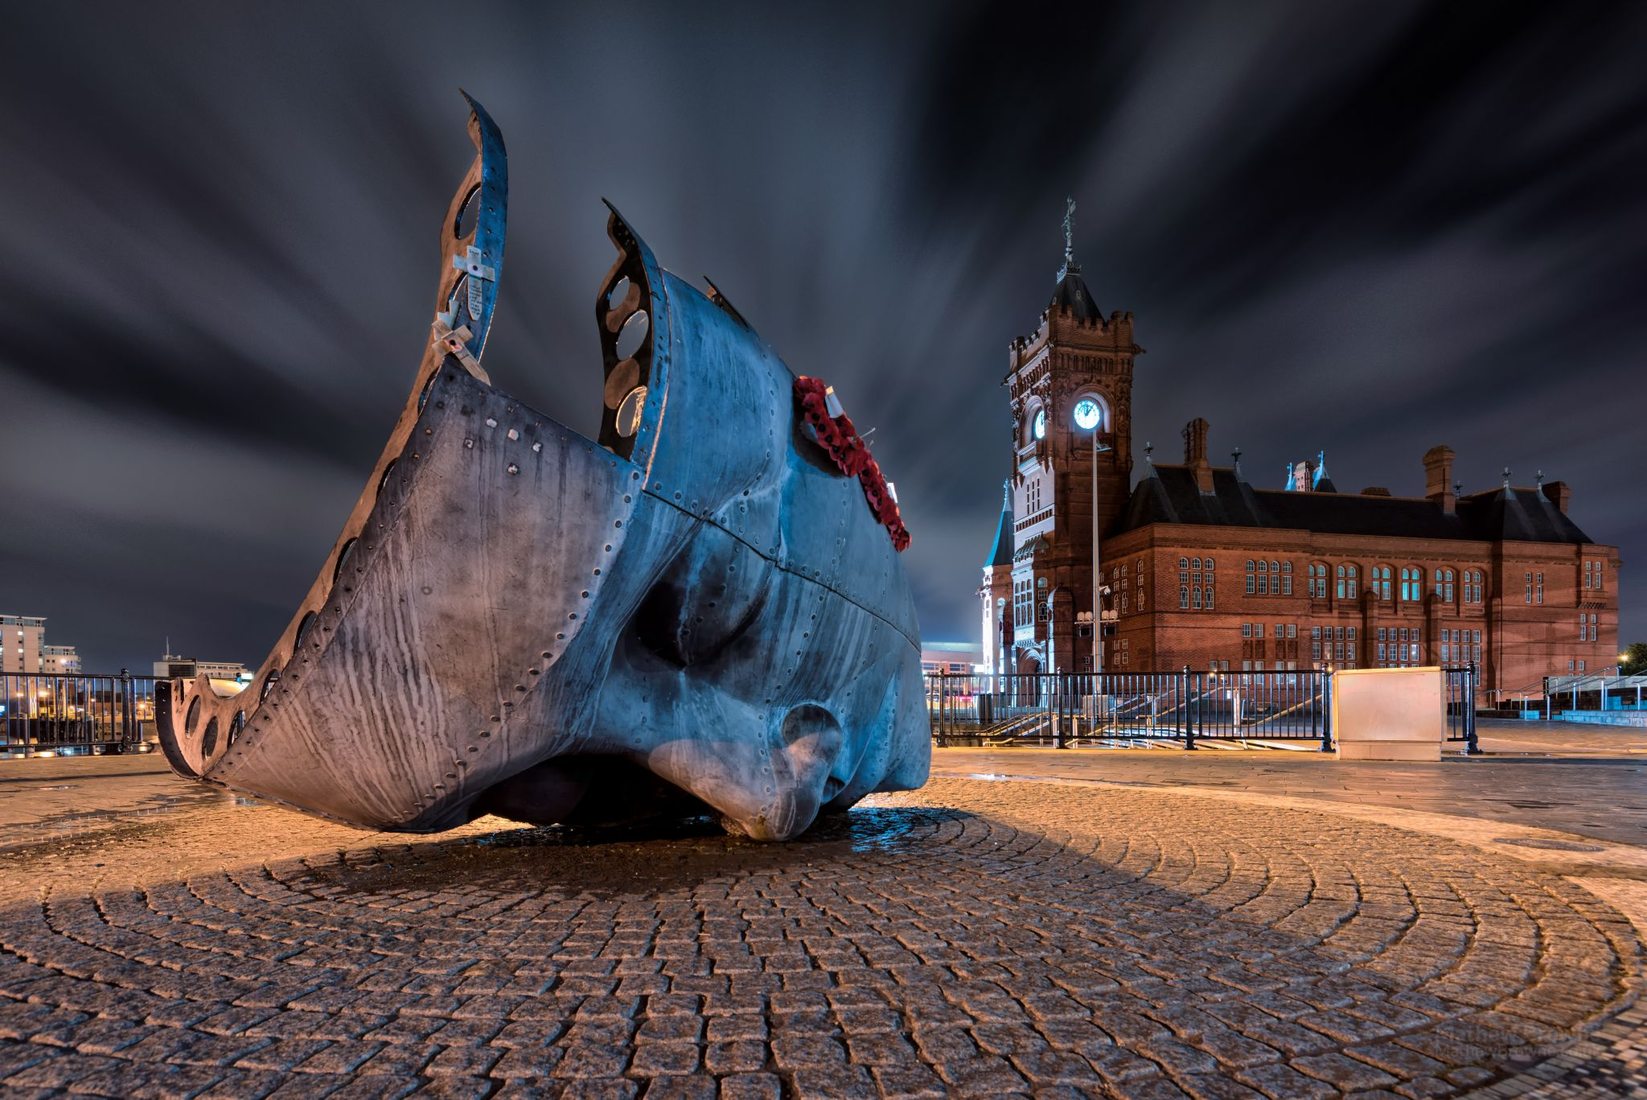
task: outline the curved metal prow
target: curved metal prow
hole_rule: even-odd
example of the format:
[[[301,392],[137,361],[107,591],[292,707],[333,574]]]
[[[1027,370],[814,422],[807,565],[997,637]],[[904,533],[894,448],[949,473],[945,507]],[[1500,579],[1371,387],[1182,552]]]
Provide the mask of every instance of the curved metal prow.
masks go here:
[[[177,773],[189,778],[210,778],[208,772],[228,755],[243,733],[251,737],[271,716],[259,712],[280,702],[282,672],[296,658],[301,664],[317,658],[327,639],[324,617],[329,604],[349,594],[352,579],[361,574],[375,546],[368,520],[380,504],[392,510],[407,488],[408,463],[400,463],[434,380],[443,368],[461,369],[489,386],[491,382],[479,364],[495,309],[504,253],[507,207],[507,156],[500,131],[482,106],[464,92],[471,110],[467,129],[477,154],[458,186],[441,227],[441,256],[432,334],[406,404],[365,488],[311,589],[248,688],[232,696],[219,696],[205,677],[170,681],[156,697],[156,725],[162,748]]]

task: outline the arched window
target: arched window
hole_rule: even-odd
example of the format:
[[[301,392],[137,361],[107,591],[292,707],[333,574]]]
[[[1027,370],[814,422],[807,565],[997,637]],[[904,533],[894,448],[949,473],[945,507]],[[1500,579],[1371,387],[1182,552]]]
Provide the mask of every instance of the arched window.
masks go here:
[[[1308,594],[1313,599],[1327,599],[1327,566],[1323,563],[1311,563],[1308,567]]]
[[[1356,599],[1358,595],[1359,580],[1358,567],[1353,564],[1341,564],[1336,567],[1336,583],[1337,599]]]
[[[1245,586],[1245,591],[1247,595],[1253,595],[1256,591],[1255,571],[1256,567],[1254,560],[1248,559],[1245,563],[1245,571],[1246,575]]]
[[[1257,582],[1257,595],[1268,595],[1270,590],[1269,577],[1269,563],[1260,559],[1256,564]]]
[[[1420,569],[1416,567],[1403,567],[1400,572],[1400,585],[1401,601],[1406,602],[1418,602],[1422,596],[1422,574]]]
[[[1293,594],[1293,563],[1289,561],[1280,562],[1280,594],[1289,596]]]
[[[1463,574],[1463,602],[1467,604],[1479,604],[1483,602],[1484,577],[1481,570],[1465,570]]]
[[[1434,595],[1438,601],[1449,604],[1453,602],[1455,593],[1455,571],[1449,568],[1434,570]]]
[[[1388,601],[1392,598],[1392,566],[1375,566],[1371,569],[1369,590],[1377,599]]]

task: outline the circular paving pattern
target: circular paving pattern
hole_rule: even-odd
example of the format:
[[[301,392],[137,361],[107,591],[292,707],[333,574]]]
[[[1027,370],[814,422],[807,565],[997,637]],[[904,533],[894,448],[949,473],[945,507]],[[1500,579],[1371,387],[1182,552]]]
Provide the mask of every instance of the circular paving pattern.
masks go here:
[[[1455,1093],[1510,1075],[1623,1009],[1639,981],[1640,942],[1617,912],[1566,881],[1489,852],[1341,816],[1157,792],[949,780],[828,821],[791,845],[761,845],[704,831],[653,840],[524,829],[412,840],[357,833],[271,809],[230,804],[186,811],[96,849],[41,863],[0,890],[0,1091],[65,1090],[107,1095],[498,1095],[516,1092],[665,1096],[1104,1094],[1305,1097],[1381,1089],[1412,1097]]]

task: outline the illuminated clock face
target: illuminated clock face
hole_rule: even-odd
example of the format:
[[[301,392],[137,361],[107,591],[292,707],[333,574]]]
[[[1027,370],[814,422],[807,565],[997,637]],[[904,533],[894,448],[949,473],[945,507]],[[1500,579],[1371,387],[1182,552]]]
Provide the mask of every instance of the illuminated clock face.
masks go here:
[[[1101,409],[1098,403],[1092,398],[1083,398],[1074,406],[1073,417],[1076,425],[1083,430],[1092,430],[1099,426],[1101,419]]]
[[[1035,415],[1032,424],[1032,431],[1033,437],[1037,440],[1043,439],[1046,433],[1047,419],[1046,414],[1044,410],[1038,410]]]

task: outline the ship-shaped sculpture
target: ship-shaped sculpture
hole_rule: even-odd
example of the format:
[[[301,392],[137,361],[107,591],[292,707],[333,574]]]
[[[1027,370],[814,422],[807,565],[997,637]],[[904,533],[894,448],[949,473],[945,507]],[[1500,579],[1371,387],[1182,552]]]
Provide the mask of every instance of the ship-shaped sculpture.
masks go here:
[[[728,829],[762,839],[789,839],[808,827],[822,809],[844,809],[872,791],[911,789],[926,781],[930,756],[916,617],[897,551],[907,539],[878,472],[844,416],[788,370],[713,286],[707,296],[666,271],[614,208],[608,230],[618,254],[596,300],[606,388],[599,439],[591,441],[494,388],[480,365],[503,267],[507,188],[504,142],[485,111],[471,100],[470,135],[478,151],[443,226],[441,274],[431,340],[406,405],[367,485],[307,597],[248,687],[223,695],[205,678],[161,682],[156,707],[161,745],[177,773],[357,826],[398,831],[441,831],[490,812],[531,823],[607,822],[713,811]]]

